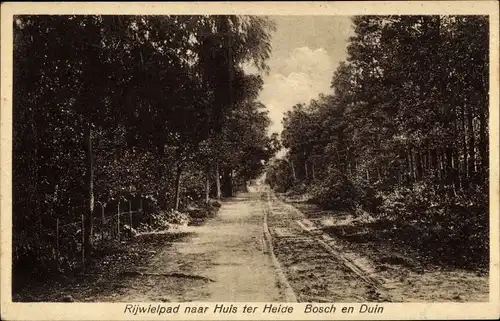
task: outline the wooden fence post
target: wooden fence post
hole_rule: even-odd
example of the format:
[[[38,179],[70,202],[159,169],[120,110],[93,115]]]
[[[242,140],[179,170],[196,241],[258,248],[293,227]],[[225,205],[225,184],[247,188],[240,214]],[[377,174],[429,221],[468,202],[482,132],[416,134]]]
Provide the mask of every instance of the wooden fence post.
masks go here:
[[[133,234],[132,231],[132,225],[133,227],[132,223],[133,223],[132,213],[131,200],[127,201],[129,202],[129,219],[130,227],[129,232],[129,236],[131,239]]]
[[[56,221],[56,253],[57,267],[58,272],[59,270],[59,260],[60,256],[59,243],[59,218],[57,218]]]
[[[118,207],[117,220],[117,237],[119,242],[120,240],[120,201],[118,201],[118,205],[117,209]]]
[[[85,265],[85,254],[86,256],[84,242],[85,229],[84,218],[84,214],[82,214],[81,217],[81,228],[82,240],[81,247],[82,261],[82,265],[83,269]]]
[[[102,202],[101,204],[101,240],[104,240],[104,236],[105,222],[105,215],[104,206]]]

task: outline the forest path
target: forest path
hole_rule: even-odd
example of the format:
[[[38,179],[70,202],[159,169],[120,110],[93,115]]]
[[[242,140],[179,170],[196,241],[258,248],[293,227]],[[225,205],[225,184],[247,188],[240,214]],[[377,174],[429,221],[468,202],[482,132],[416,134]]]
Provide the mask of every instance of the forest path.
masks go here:
[[[264,217],[262,193],[256,191],[239,195],[224,202],[216,217],[207,221],[204,225],[183,227],[178,232],[183,236],[176,242],[168,243],[153,259],[132,273],[125,274],[122,281],[122,292],[98,299],[110,302],[136,302],[159,301],[171,302],[204,301],[276,302],[285,300],[279,285],[277,274],[267,250],[263,236],[263,223]]]

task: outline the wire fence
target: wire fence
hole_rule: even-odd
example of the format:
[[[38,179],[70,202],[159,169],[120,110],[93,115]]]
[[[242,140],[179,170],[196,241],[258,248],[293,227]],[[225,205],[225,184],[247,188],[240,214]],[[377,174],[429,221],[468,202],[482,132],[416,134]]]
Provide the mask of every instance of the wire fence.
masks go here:
[[[132,238],[134,233],[134,226],[136,227],[147,219],[151,224],[151,216],[146,217],[144,214],[142,198],[140,198],[134,209],[132,200],[123,201],[119,201],[115,204],[116,208],[111,210],[112,205],[108,205],[100,203],[94,209],[91,226],[91,236],[93,241],[117,240],[119,242],[127,238]],[[80,252],[82,266],[85,262],[84,243],[84,237],[86,233],[85,218],[85,214],[82,213],[79,220],[62,224],[59,218],[56,219],[55,230],[55,253],[58,264],[61,256],[61,252],[68,253],[68,251],[76,251]],[[109,216],[110,211],[115,213]]]

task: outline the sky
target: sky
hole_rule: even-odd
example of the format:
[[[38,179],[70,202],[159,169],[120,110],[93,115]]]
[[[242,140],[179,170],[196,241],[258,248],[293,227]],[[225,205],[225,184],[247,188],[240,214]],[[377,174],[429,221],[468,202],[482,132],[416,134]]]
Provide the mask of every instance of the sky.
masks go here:
[[[276,30],[273,34],[271,43],[272,47],[271,57],[268,62],[270,69],[269,75],[262,75],[264,82],[264,86],[258,99],[267,106],[272,123],[269,132],[281,132],[282,128],[281,122],[285,111],[289,110],[297,103],[306,103],[315,98],[321,93],[327,94],[331,92],[330,85],[334,71],[342,60],[346,59],[346,50],[349,37],[353,35],[350,18],[346,16],[273,16],[269,18],[276,22]]]

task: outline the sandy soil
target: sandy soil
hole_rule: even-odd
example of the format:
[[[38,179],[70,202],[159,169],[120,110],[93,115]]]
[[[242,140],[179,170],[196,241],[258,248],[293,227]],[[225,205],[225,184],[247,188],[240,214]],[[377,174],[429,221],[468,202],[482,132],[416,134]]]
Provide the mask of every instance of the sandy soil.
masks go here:
[[[271,201],[272,214],[270,216],[274,222],[277,254],[287,269],[292,285],[300,295],[300,300],[365,302],[370,301],[410,302],[473,302],[481,302],[488,301],[488,274],[480,270],[466,270],[426,263],[420,258],[403,251],[389,242],[376,242],[361,230],[353,229],[352,218],[349,214],[320,210],[315,206],[298,203],[288,204],[274,197]],[[346,269],[346,264],[339,264],[338,256],[342,258],[367,280],[363,281],[352,269]],[[344,237],[343,229],[351,229],[350,233],[360,237]],[[280,227],[292,232],[293,236],[284,237]],[[325,243],[333,251],[334,255],[325,248],[320,242]],[[306,232],[303,227],[310,229],[312,233]]]
[[[205,225],[185,227],[178,231],[187,235],[183,240],[168,245],[147,264],[135,270],[142,274],[132,273],[123,279],[122,293],[116,293],[112,295],[97,297],[98,301],[124,302],[167,301],[171,302],[206,301],[235,301],[258,302],[283,301],[275,270],[269,256],[265,252],[262,230],[263,214],[259,193],[247,193],[224,203],[216,217],[208,221]]]

